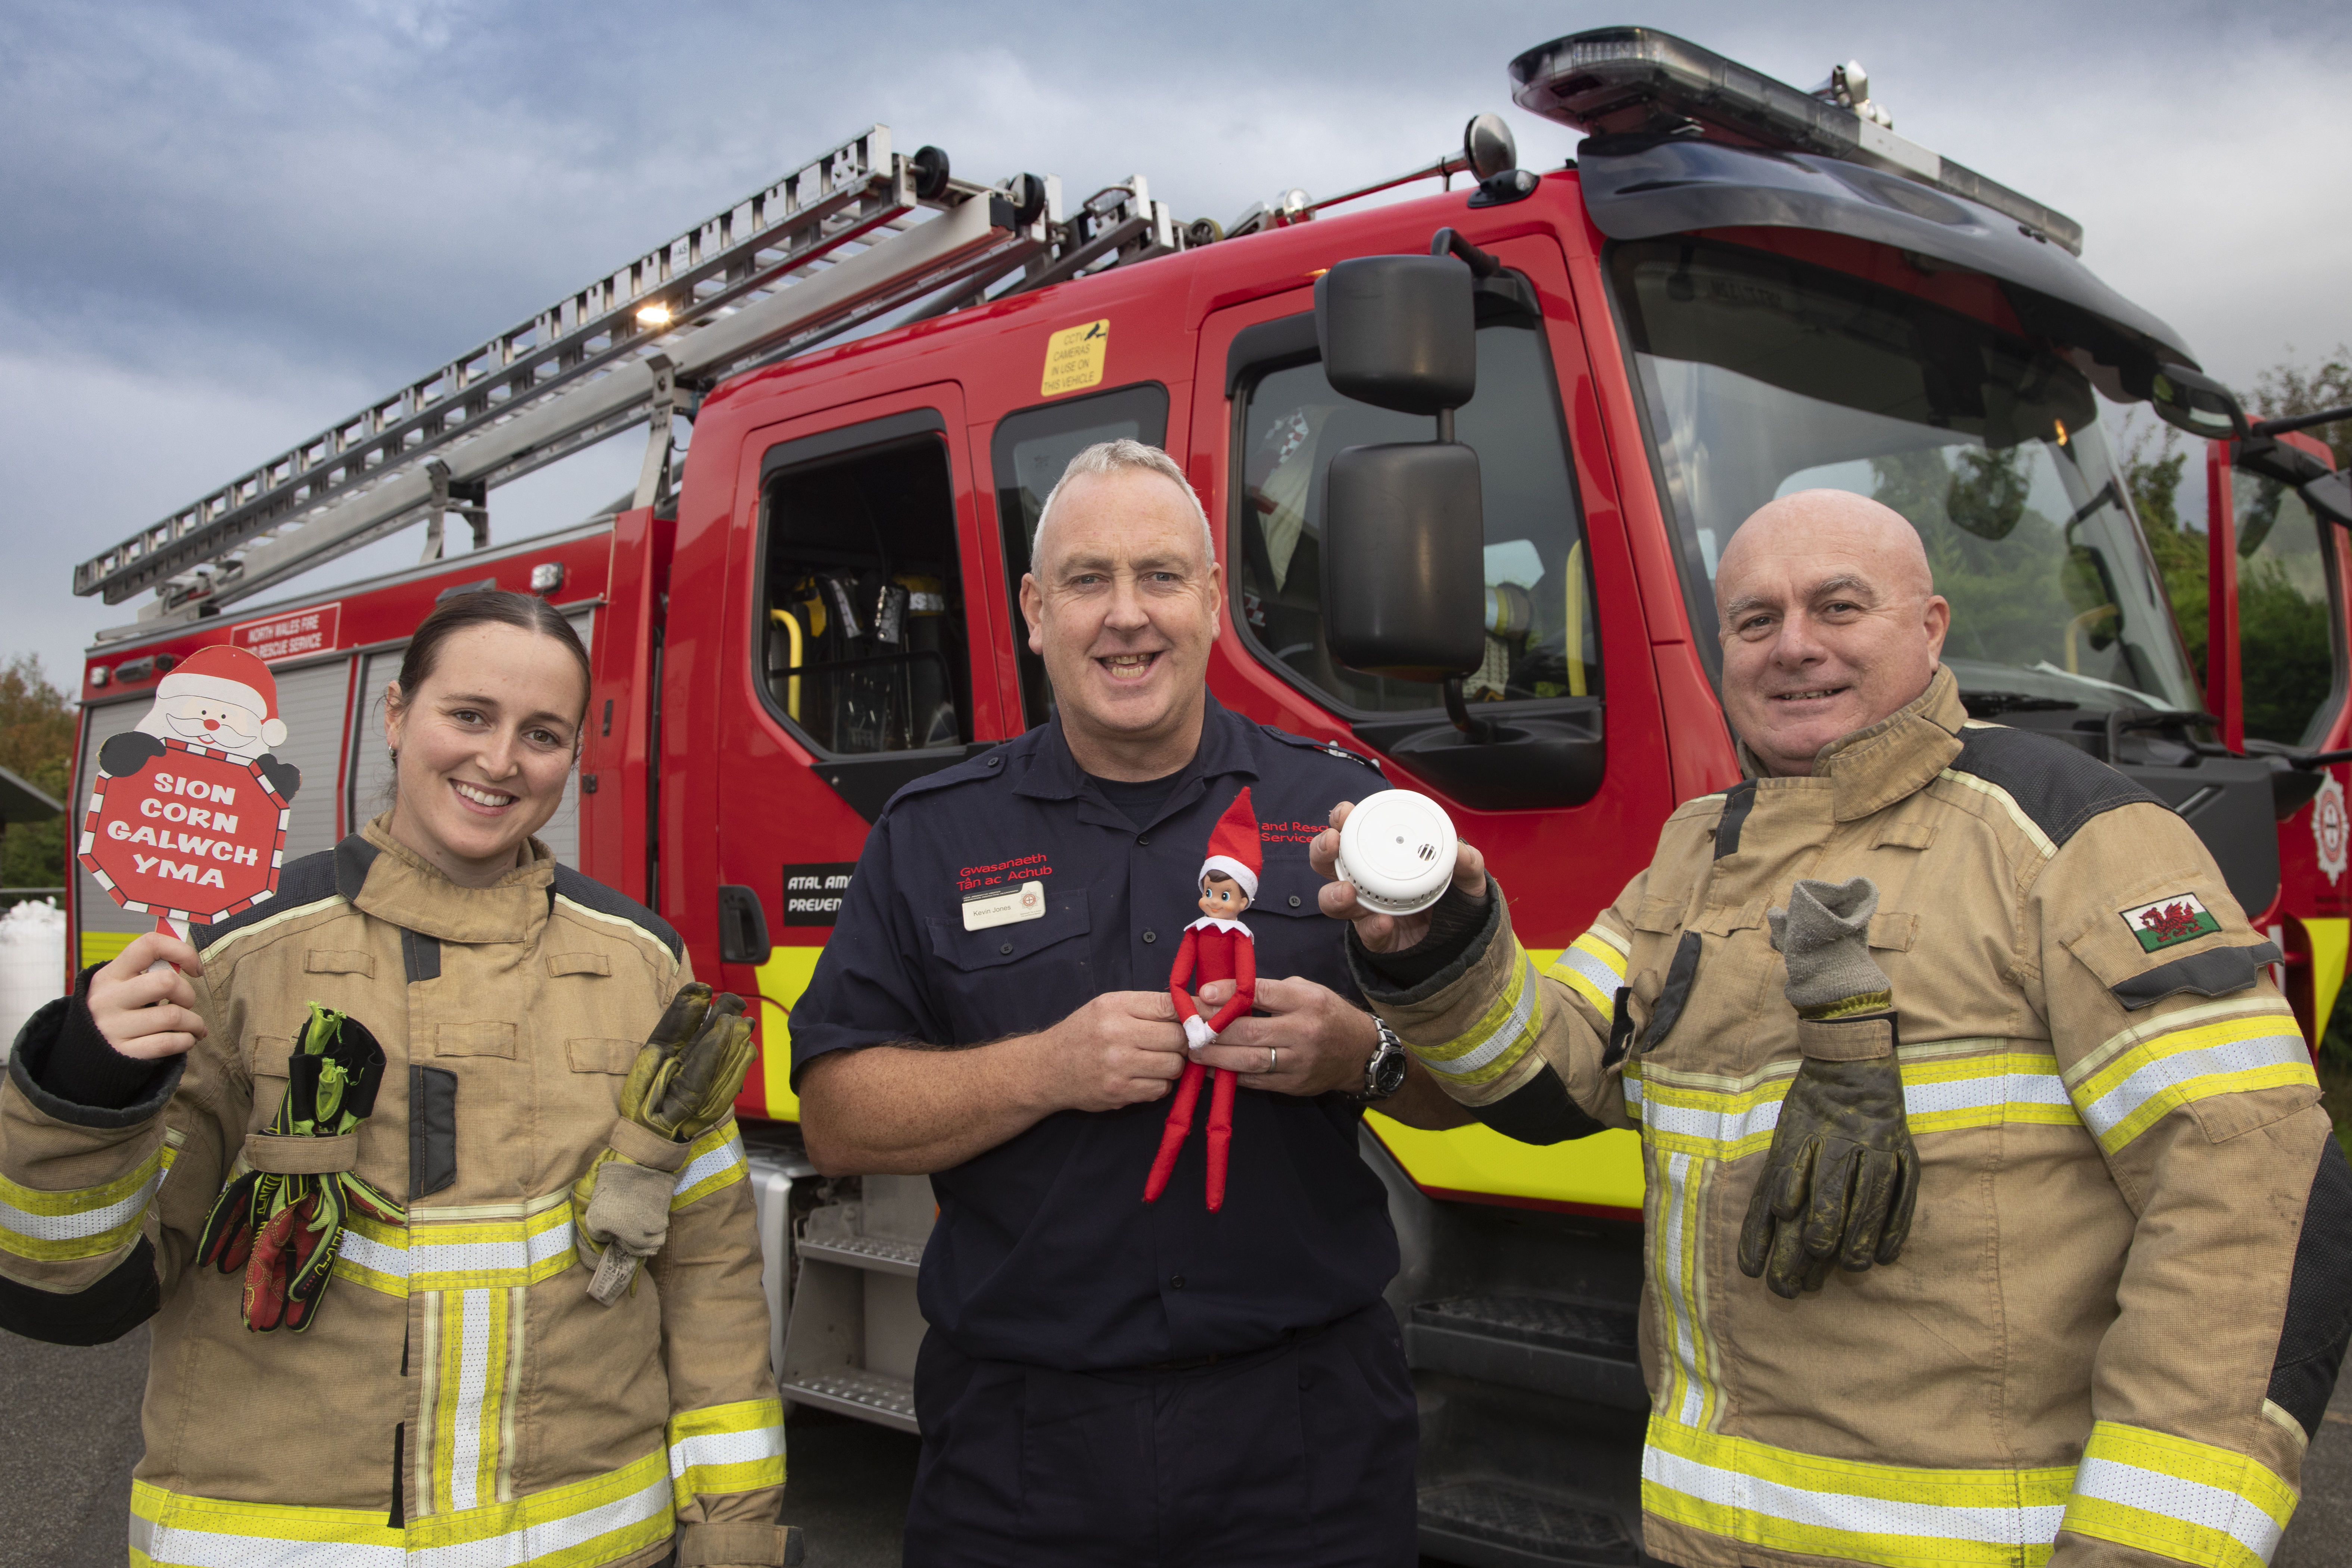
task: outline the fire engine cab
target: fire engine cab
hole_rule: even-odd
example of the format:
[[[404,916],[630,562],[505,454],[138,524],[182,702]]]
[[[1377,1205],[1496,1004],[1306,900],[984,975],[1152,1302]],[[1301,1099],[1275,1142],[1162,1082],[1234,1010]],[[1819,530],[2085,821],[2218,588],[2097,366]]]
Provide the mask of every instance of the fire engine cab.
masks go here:
[[[1875,496],[1917,525],[1954,616],[1946,656],[1975,715],[2054,732],[2128,773],[2199,828],[2244,907],[2282,942],[2284,984],[2316,1042],[2346,969],[2347,559],[2352,490],[2309,437],[2252,426],[2171,329],[2092,274],[2072,220],[1897,135],[1856,64],[1807,93],[1653,29],[1611,28],[1556,39],[1509,63],[1517,104],[1589,133],[1566,168],[1526,171],[1496,116],[1421,169],[1319,202],[1291,189],[1225,226],[1181,222],[1139,176],[1072,202],[1050,176],[979,184],[877,126],[86,563],[75,592],[152,601],[91,650],[82,679],[79,791],[175,661],[224,641],[269,660],[300,770],[285,854],[321,850],[373,816],[387,781],[380,703],[408,633],[439,596],[485,584],[541,594],[575,620],[595,669],[577,785],[544,837],[558,857],[655,908],[684,933],[699,976],[757,999],[761,1054],[740,1104],[758,1176],[778,1373],[788,1399],[912,1430],[915,1281],[933,1209],[922,1178],[823,1181],[798,1152],[790,1026],[872,824],[898,787],[1044,721],[1052,698],[1016,607],[1041,502],[1075,452],[1117,436],[1162,446],[1181,461],[1220,534],[1226,609],[1208,679],[1225,706],[1365,757],[1445,804],[1513,889],[1515,929],[1544,963],[1644,864],[1671,810],[1739,776],[1718,698],[1712,574],[1733,528],[1774,495],[1829,485]],[[1643,1387],[1634,1362],[1643,1175],[1630,1132],[1537,1150],[1479,1128],[1420,1133],[1371,1114],[1362,1149],[1389,1186],[1405,1262],[1390,1292],[1422,1392],[1423,1550],[1468,1564],[1635,1563]],[[491,489],[635,426],[650,430],[635,492],[568,531],[491,546]],[[2102,411],[2139,401],[2210,447],[2180,522],[2139,516]],[[394,575],[258,604],[299,573],[421,521],[425,559]],[[70,910],[79,963],[101,962],[143,928],[79,872]],[[1371,493],[1343,452],[1422,450]],[[2210,584],[2203,625],[2177,620],[2170,584]],[[1268,898],[1252,918],[1318,920],[1311,897]],[[444,557],[453,514],[476,548]],[[971,866],[974,888],[1018,873]]]

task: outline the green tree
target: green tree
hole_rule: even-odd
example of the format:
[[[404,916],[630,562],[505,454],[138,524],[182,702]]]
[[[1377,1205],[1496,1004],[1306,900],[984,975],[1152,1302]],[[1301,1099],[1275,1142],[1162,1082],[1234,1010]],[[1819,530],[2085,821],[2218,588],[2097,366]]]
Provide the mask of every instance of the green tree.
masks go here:
[[[2352,347],[2340,343],[2322,363],[2309,371],[2289,361],[2269,368],[2258,374],[2249,406],[2258,418],[2281,417],[2352,405]],[[2342,468],[2352,458],[2352,418],[2313,428],[2309,433],[2326,441],[2334,454],[2336,466]]]
[[[68,799],[76,728],[74,708],[65,694],[48,681],[37,656],[24,655],[0,665],[0,765],[60,801]],[[62,816],[44,823],[12,825],[0,838],[0,886],[62,886],[65,882],[66,817]]]

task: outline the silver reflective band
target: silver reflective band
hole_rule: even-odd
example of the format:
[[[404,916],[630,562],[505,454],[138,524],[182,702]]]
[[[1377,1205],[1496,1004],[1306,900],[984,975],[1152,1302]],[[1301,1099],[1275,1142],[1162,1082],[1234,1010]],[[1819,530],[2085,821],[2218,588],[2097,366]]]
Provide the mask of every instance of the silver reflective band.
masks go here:
[[[1979,1508],[1880,1499],[1807,1489],[1709,1466],[1652,1446],[1644,1450],[1643,1479],[1717,1506],[1748,1510],[1797,1525],[1864,1536],[1927,1538],[1998,1545],[2042,1544],[2055,1540],[2064,1511],[2063,1504],[2000,1508]]]
[[[1531,957],[1524,960],[1519,995],[1509,1015],[1480,1043],[1459,1057],[1442,1058],[1421,1056],[1426,1068],[1452,1077],[1466,1076],[1482,1068],[1522,1039],[1538,1001],[1539,981]]]
[[[39,1215],[0,1200],[0,1229],[44,1242],[77,1240],[100,1236],[139,1217],[168,1171],[161,1166],[134,1193],[104,1207],[62,1215]]]
[[[2227,1534],[2267,1564],[2283,1535],[2283,1527],[2247,1499],[2219,1488],[2092,1455],[2079,1464],[2074,1488],[2078,1495]]]
[[[684,1477],[689,1468],[745,1463],[782,1458],[786,1454],[785,1431],[780,1425],[741,1432],[709,1434],[687,1437],[670,1446],[668,1453],[670,1473],[674,1481]]]

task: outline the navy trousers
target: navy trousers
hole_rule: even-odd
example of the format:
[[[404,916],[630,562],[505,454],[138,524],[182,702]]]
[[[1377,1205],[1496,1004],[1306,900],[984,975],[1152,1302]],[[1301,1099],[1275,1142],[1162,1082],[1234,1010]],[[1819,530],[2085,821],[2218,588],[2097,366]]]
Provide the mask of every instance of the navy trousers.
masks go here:
[[[1349,1318],[1267,1350],[1192,1368],[1081,1374],[962,1357],[933,1331],[921,1346],[914,1389],[923,1443],[903,1543],[905,1568],[1411,1568],[1417,1560],[1414,1475],[1418,1428],[1414,1395],[1393,1313],[1380,1301]]]

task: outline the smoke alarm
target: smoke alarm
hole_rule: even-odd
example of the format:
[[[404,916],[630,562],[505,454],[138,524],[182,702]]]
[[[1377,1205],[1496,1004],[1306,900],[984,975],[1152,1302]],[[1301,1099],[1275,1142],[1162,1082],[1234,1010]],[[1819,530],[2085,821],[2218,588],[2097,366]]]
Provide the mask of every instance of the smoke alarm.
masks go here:
[[[1393,789],[1377,793],[1353,807],[1341,829],[1337,871],[1339,878],[1355,885],[1360,904],[1392,916],[1417,913],[1435,904],[1451,880],[1456,858],[1457,838],[1447,812],[1433,799],[1413,792]]]

